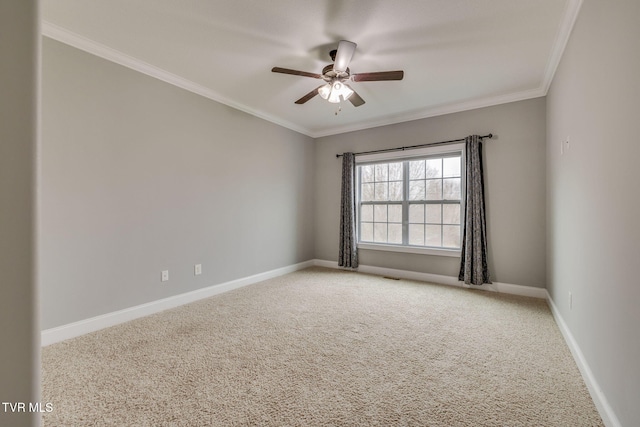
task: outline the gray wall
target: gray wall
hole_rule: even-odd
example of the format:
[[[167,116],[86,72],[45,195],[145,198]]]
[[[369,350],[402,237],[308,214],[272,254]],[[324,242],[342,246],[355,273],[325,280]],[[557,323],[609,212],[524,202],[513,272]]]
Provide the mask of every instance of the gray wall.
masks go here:
[[[546,285],[621,425],[640,425],[640,364],[640,343],[638,336],[640,289],[634,267],[640,257],[640,194],[637,189],[636,158],[640,155],[638,110],[640,63],[638,51],[640,3],[618,0],[614,5],[586,0],[547,97],[322,138],[317,141],[44,38],[43,125],[40,263],[42,290],[42,325],[44,329],[310,259],[337,260],[340,168],[336,153],[416,144],[493,131],[498,137],[485,143],[490,266],[495,281],[540,287]],[[35,153],[34,54],[36,50],[34,2],[2,3],[0,27],[22,42],[5,44],[7,37],[0,37],[0,54],[16,66],[0,80],[1,94],[0,195],[2,199],[0,252],[2,324],[14,325],[1,331],[0,364],[0,397],[2,401],[37,400],[37,346],[33,331],[38,319],[34,293],[34,171]],[[458,258],[361,251],[363,264],[453,276],[457,275]],[[162,269],[170,269],[171,280],[162,285],[158,278]],[[570,149],[560,156],[560,143],[569,135]],[[193,277],[194,263],[203,263],[204,275]],[[573,308],[568,304],[568,292],[573,293]]]
[[[623,426],[640,426],[640,324],[638,263],[640,259],[640,197],[638,171],[640,123],[638,101],[640,97],[640,25],[640,2],[635,0],[608,2],[585,0],[547,98],[548,228],[548,290],[581,350],[596,380]],[[570,149],[560,156],[560,143],[569,135]],[[569,307],[568,292],[573,293],[573,308]]]
[[[37,120],[37,80],[39,57],[39,27],[37,1],[0,1],[0,273],[0,402],[37,402],[39,398],[39,341],[36,276],[36,223],[37,219],[36,198],[36,161],[38,131]],[[5,412],[3,405],[0,409],[0,426],[22,426],[37,425],[39,418],[38,414]]]
[[[41,262],[42,288],[42,329],[46,329],[167,297],[313,259],[313,214],[314,143],[313,139],[241,112],[44,37],[42,113],[43,117]],[[161,284],[160,273],[167,268],[171,280]],[[201,262],[204,274],[194,277],[193,267]]]
[[[316,144],[316,258],[337,262],[338,253],[341,159],[336,159],[335,154],[350,151],[354,152],[412,145],[447,140],[474,134],[494,133],[495,137],[484,144],[485,177],[489,262],[493,279],[499,282],[538,287],[545,287],[545,102],[543,98],[529,100],[338,135],[319,138]],[[459,258],[432,256],[365,250],[360,250],[360,264],[458,277]]]

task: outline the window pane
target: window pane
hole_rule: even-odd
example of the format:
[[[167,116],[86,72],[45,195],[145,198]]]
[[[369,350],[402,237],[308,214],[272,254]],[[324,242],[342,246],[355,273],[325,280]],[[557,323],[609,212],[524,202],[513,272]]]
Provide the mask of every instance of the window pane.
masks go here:
[[[388,179],[388,164],[379,164],[375,165],[375,181],[378,182],[383,181],[387,181]]]
[[[362,184],[361,200],[364,201],[370,201],[374,200],[374,184]]]
[[[375,185],[375,200],[378,201],[384,201],[388,200],[388,183],[386,182],[377,182],[373,185]]]
[[[388,176],[389,181],[402,181],[403,179],[403,164],[402,162],[399,162],[395,163],[390,163],[389,166],[389,178]]]
[[[385,223],[374,223],[374,242],[386,243],[387,241],[387,224]]]
[[[410,160],[393,159],[389,162],[358,166],[360,180],[359,237],[361,242],[441,248],[459,248],[462,229],[460,224],[462,219],[461,204],[463,176],[462,154],[452,152],[442,155],[427,155],[421,158]]]
[[[412,223],[424,223],[424,205],[420,204],[412,204],[410,205],[409,206],[409,222]]]
[[[443,207],[443,224],[460,224],[461,213],[459,204],[445,204]]]
[[[432,223],[441,224],[441,214],[442,204],[426,204],[426,221],[424,221],[428,223]]]
[[[409,180],[425,179],[425,160],[419,160],[417,161],[409,161],[409,176],[410,174]]]
[[[361,221],[372,222],[373,220],[373,206],[371,205],[362,205],[361,208]]]
[[[425,181],[409,181],[409,200],[425,200]]]
[[[431,180],[426,180],[426,200],[442,200],[442,180],[438,179]]]
[[[402,205],[388,205],[388,222],[401,223],[402,223]]]
[[[426,225],[426,235],[425,246],[441,246],[442,242],[441,238],[442,226],[438,225]]]
[[[389,200],[394,201],[402,201],[403,199],[403,182],[399,181],[401,182],[390,182],[389,185]]]
[[[388,243],[398,244],[402,244],[402,224],[389,224],[388,227]]]
[[[363,183],[368,182],[373,182],[374,180],[374,166],[372,165],[364,165],[366,166],[361,166],[361,179]]]
[[[443,228],[443,247],[458,248],[460,247],[460,226],[456,226],[444,225]]]
[[[372,242],[373,240],[373,223],[367,222],[362,222],[361,224],[360,235],[360,239],[361,241]]]
[[[417,245],[424,246],[424,225],[414,224],[409,224],[409,245]]]
[[[438,158],[439,159],[430,159],[426,160],[426,178],[438,178],[442,177],[442,159]]]
[[[443,177],[459,177],[461,169],[461,157],[449,157],[443,159]]]
[[[374,222],[378,223],[379,222],[387,222],[387,205],[375,205],[374,210]]]
[[[452,178],[448,179],[443,179],[443,198],[446,200],[460,200],[460,178]]]

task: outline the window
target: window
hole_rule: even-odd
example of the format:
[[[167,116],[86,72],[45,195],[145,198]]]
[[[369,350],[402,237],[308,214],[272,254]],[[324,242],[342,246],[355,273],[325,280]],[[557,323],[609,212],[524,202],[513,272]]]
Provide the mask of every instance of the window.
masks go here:
[[[424,149],[357,157],[358,247],[365,249],[376,249],[457,256],[460,252],[461,236],[462,198],[464,183],[462,174],[463,144],[452,146],[431,147]]]

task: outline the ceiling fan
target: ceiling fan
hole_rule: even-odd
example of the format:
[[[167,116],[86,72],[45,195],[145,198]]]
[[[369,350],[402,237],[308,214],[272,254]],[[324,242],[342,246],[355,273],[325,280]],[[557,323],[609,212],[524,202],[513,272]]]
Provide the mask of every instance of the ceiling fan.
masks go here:
[[[325,80],[324,84],[316,88],[296,101],[295,104],[303,104],[319,94],[322,98],[327,100],[332,103],[338,103],[347,99],[356,107],[363,105],[366,102],[345,82],[350,81],[357,82],[376,81],[402,80],[404,76],[404,70],[394,71],[372,72],[353,74],[352,75],[348,66],[353,56],[356,47],[356,43],[344,40],[340,40],[337,50],[331,50],[330,55],[335,64],[323,67],[322,74],[318,74],[279,67],[272,68],[271,72],[288,74]]]

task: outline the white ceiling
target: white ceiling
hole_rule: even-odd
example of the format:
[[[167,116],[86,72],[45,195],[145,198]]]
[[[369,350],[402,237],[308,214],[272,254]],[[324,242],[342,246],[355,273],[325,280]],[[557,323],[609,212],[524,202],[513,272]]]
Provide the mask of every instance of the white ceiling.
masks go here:
[[[43,35],[63,42],[313,137],[328,135],[541,96],[546,93],[574,22],[582,0],[197,0],[42,0]],[[302,106],[293,102],[318,86],[320,81],[309,78],[272,73],[271,68],[276,66],[318,73],[331,62],[328,53],[342,39],[353,41],[358,45],[349,68],[354,73],[404,69],[405,79],[400,81],[350,83],[367,103],[357,108],[345,101],[339,114],[335,114],[337,107],[317,96]]]

